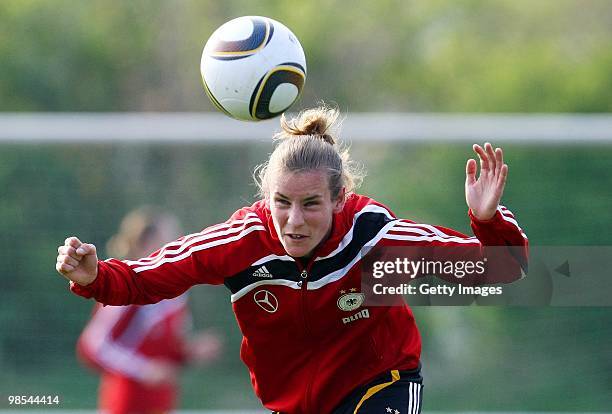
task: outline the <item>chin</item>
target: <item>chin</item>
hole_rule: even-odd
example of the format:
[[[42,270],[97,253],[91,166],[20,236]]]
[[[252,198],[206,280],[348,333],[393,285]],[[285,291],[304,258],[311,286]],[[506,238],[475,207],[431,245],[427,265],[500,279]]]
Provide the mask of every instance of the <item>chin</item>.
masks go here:
[[[307,252],[306,252],[301,249],[286,249],[287,252],[289,256],[296,258],[300,258],[306,256]]]
[[[289,256],[298,258],[302,257],[307,256],[310,251],[311,250],[303,247],[294,247],[284,246],[286,251]]]

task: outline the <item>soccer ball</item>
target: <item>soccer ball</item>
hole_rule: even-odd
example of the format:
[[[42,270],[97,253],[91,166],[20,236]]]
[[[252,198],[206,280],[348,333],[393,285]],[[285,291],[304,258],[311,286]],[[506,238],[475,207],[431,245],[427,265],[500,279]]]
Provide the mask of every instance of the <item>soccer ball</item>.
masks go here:
[[[242,120],[257,121],[271,118],[279,115],[290,107],[299,96],[304,84],[306,75],[306,64],[304,52],[297,38],[286,26],[272,19],[258,16],[244,16],[232,20],[224,24],[214,32],[204,47],[200,67],[204,88],[210,99],[217,108],[231,117]]]

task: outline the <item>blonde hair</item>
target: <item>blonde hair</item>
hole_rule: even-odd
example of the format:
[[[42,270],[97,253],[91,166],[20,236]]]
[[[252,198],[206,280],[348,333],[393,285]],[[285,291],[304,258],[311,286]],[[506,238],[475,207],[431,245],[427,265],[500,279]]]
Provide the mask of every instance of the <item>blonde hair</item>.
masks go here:
[[[108,240],[106,247],[107,254],[112,257],[119,258],[134,259],[142,255],[141,251],[142,247],[154,237],[159,237],[160,227],[166,225],[176,226],[177,231],[179,227],[178,219],[173,215],[152,206],[143,206],[128,213],[121,222],[118,232]]]
[[[302,111],[294,118],[287,120],[283,114],[280,121],[282,131],[273,136],[279,143],[272,152],[267,162],[258,166],[254,172],[254,178],[259,190],[258,195],[263,198],[268,198],[270,182],[273,173],[292,172],[300,172],[318,170],[322,170],[327,173],[330,192],[333,199],[337,197],[344,187],[347,195],[359,187],[365,175],[363,169],[351,159],[348,148],[339,144],[337,139],[334,135],[339,125],[339,110],[323,105],[316,108]]]

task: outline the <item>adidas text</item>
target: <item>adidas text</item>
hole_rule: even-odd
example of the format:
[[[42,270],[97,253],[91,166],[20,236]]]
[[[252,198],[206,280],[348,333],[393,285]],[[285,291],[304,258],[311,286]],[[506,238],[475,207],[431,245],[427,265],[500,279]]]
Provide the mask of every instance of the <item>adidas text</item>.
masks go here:
[[[266,278],[273,278],[272,274],[269,272],[265,266],[262,266],[256,270],[252,275],[255,277]]]

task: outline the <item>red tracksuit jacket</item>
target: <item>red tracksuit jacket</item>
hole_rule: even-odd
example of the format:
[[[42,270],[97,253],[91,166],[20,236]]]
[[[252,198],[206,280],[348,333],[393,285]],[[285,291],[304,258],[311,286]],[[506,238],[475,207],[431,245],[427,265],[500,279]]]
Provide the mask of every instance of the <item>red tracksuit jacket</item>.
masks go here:
[[[318,248],[306,265],[286,254],[276,234],[269,209],[262,200],[239,210],[227,221],[169,243],[149,257],[134,261],[107,260],[98,263],[98,277],[86,288],[72,283],[71,290],[78,294],[111,305],[151,303],[179,295],[195,284],[224,284],[230,289],[234,312],[243,335],[241,358],[248,367],[255,392],[267,409],[288,413],[329,413],[353,389],[392,369],[415,369],[419,364],[421,341],[413,315],[408,306],[375,306],[348,311],[341,309],[339,299],[348,292],[359,293],[361,286],[360,256],[363,246],[405,246],[434,245],[463,247],[471,243],[477,252],[481,245],[522,246],[517,263],[527,260],[527,239],[510,212],[500,206],[494,218],[481,223],[470,214],[476,239],[442,227],[416,224],[408,220],[399,220],[384,206],[365,196],[351,195],[341,212],[334,216],[331,236]],[[349,318],[360,311],[361,317]]]
[[[77,352],[80,359],[88,365],[101,372],[99,396],[99,405],[102,410],[110,414],[153,413],[169,412],[176,408],[178,383],[166,383],[153,386],[144,383],[143,378],[144,372],[142,368],[152,360],[161,360],[177,366],[182,365],[186,359],[186,329],[190,316],[187,306],[186,294],[176,298],[162,301],[154,305],[111,306],[103,307],[97,304],[91,319],[80,336],[77,345]]]

